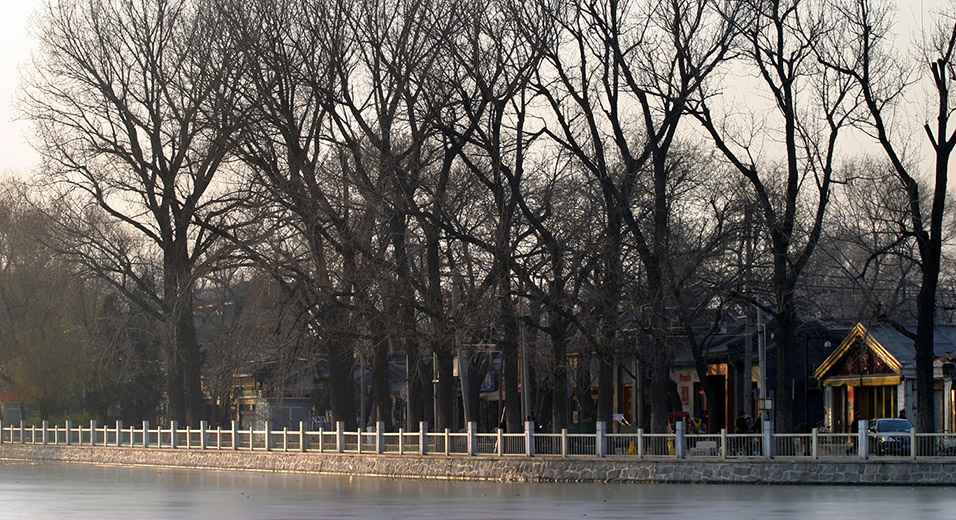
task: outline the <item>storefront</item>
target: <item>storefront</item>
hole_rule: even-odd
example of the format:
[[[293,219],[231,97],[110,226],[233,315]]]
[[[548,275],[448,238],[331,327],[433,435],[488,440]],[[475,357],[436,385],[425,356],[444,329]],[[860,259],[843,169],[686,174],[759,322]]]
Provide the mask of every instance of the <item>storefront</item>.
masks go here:
[[[837,348],[816,370],[814,376],[824,386],[825,426],[829,431],[838,432],[850,431],[851,421],[900,416],[915,418],[916,402],[915,379],[915,351],[911,340],[890,327],[873,327],[869,330],[858,323]],[[953,431],[954,422],[952,357],[956,349],[943,330],[943,334],[937,334],[935,367],[936,391],[934,395],[938,430]]]

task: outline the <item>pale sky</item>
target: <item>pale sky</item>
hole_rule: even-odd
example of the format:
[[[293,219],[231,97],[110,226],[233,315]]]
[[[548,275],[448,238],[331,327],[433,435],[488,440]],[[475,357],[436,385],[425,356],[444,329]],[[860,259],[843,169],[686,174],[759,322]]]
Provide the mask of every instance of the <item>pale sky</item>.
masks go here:
[[[16,121],[17,112],[13,105],[20,84],[21,70],[26,67],[35,43],[28,36],[31,15],[41,4],[43,0],[7,0],[0,18],[0,175],[28,175],[38,162],[37,155],[27,142],[31,126],[25,121]]]
[[[20,83],[21,73],[26,67],[36,43],[29,37],[29,26],[32,14],[42,5],[43,0],[7,0],[4,4],[4,10],[0,18],[0,177],[12,175],[28,176],[38,163],[38,156],[28,143],[32,127],[28,122],[16,120],[18,114],[14,103]],[[947,4],[949,0],[898,0],[897,29],[902,40],[908,39],[914,27],[930,22],[932,18],[931,11]]]

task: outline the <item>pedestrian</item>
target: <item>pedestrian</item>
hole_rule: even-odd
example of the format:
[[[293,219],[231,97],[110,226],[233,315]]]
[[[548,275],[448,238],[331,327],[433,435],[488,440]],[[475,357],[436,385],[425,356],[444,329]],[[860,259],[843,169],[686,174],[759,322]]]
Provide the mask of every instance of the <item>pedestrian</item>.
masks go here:
[[[749,433],[749,427],[747,423],[747,417],[741,412],[735,420],[734,425],[734,433],[739,434]]]

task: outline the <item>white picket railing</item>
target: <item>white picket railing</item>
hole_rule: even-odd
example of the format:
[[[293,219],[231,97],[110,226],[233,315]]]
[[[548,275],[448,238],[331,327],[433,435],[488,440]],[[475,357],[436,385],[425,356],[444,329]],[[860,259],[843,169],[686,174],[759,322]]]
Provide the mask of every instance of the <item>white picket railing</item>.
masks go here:
[[[761,458],[804,459],[930,459],[956,462],[956,433],[917,434],[913,431],[894,434],[855,433],[851,434],[822,433],[814,429],[811,433],[795,434],[774,433],[769,422],[762,434],[728,434],[724,429],[718,434],[699,435],[685,434],[681,422],[673,434],[651,434],[639,429],[633,433],[606,433],[602,422],[593,434],[549,433],[534,433],[534,424],[528,423],[524,433],[477,433],[474,424],[464,432],[428,432],[428,423],[421,423],[419,432],[385,432],[381,423],[367,431],[345,431],[341,422],[335,430],[309,431],[301,422],[298,428],[276,430],[267,423],[263,429],[240,429],[235,421],[229,428],[211,428],[204,422],[197,428],[181,428],[173,421],[166,427],[151,428],[147,421],[137,428],[118,422],[113,426],[100,426],[94,421],[80,426],[67,422],[64,426],[51,426],[46,422],[38,426],[0,424],[0,443],[131,448],[303,452],[369,454],[503,457],[516,456],[589,457],[697,459],[738,459]]]

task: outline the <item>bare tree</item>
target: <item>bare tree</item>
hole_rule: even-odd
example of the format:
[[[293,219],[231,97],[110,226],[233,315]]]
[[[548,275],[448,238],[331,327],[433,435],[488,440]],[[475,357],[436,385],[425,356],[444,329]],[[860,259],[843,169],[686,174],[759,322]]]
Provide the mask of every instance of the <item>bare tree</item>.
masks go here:
[[[421,297],[433,303],[439,300],[436,283],[435,238],[432,230],[425,238],[430,248],[426,281],[417,262],[422,245],[417,239],[414,216],[422,214],[420,206],[427,197],[421,189],[437,155],[431,137],[444,94],[430,79],[439,63],[440,44],[456,26],[457,14],[451,3],[441,0],[419,0],[388,2],[364,0],[346,5],[344,15],[349,52],[336,66],[332,90],[335,101],[333,138],[349,156],[347,173],[356,185],[356,193],[384,231],[380,248],[388,273],[376,288],[382,292],[384,318],[369,322],[387,326],[378,336],[389,341],[376,341],[377,373],[383,387],[388,350],[391,344],[406,355],[406,381],[409,427],[413,429],[426,417],[426,397],[430,391],[424,369],[424,347],[418,322]],[[379,394],[376,401],[378,407],[387,408],[386,394]]]
[[[462,167],[486,192],[486,228],[473,231],[456,229],[457,238],[478,246],[490,257],[491,266],[487,281],[495,295],[497,337],[495,341],[501,353],[503,377],[507,390],[504,396],[507,431],[520,431],[522,419],[518,372],[519,316],[515,294],[515,252],[521,237],[518,228],[518,209],[525,192],[523,178],[535,131],[526,127],[530,102],[529,83],[543,56],[539,51],[545,41],[554,38],[546,26],[547,21],[534,3],[526,4],[505,0],[465,2],[460,7],[463,18],[470,21],[445,41],[445,47],[452,60],[442,79],[455,93],[455,104],[450,105],[441,124],[443,135],[453,146]]]
[[[35,73],[27,86],[23,109],[39,128],[38,149],[44,158],[47,180],[61,193],[79,204],[99,207],[107,222],[119,222],[160,252],[163,282],[148,299],[166,326],[166,385],[169,417],[197,425],[202,417],[201,359],[193,319],[192,292],[196,274],[215,238],[194,223],[215,218],[219,203],[214,182],[228,157],[230,137],[241,129],[239,103],[233,88],[241,71],[225,38],[222,20],[214,6],[186,0],[113,1],[95,0],[88,2],[49,2],[42,11],[39,27],[41,50]],[[111,271],[108,279],[119,286],[121,278],[135,273]],[[96,264],[101,258],[90,254],[83,259]]]
[[[342,40],[345,14],[336,2],[292,0],[281,2],[237,2],[231,5],[233,32],[249,72],[250,128],[237,145],[237,153],[248,168],[248,187],[244,215],[229,229],[219,229],[242,247],[243,253],[281,288],[287,300],[297,311],[303,342],[294,342],[292,356],[305,355],[315,362],[323,354],[329,365],[329,403],[334,421],[344,421],[348,429],[356,426],[353,373],[357,335],[353,330],[359,322],[355,306],[362,234],[369,228],[362,211],[355,211],[341,149],[331,144],[334,77],[346,50]]]
[[[667,347],[665,309],[667,298],[664,261],[668,256],[668,158],[682,116],[690,109],[704,80],[730,55],[733,25],[716,11],[717,3],[706,1],[656,2],[629,3],[614,0],[567,5],[555,14],[568,43],[548,49],[548,66],[539,82],[539,90],[552,108],[553,130],[547,130],[560,147],[572,154],[601,190],[605,215],[601,270],[602,310],[598,356],[598,420],[610,421],[612,409],[612,368],[620,325],[623,278],[621,253],[626,233],[630,235],[643,267],[647,289],[647,321],[654,342],[647,360],[651,375],[652,430],[664,431],[668,381],[673,352]],[[634,207],[636,192],[645,178],[652,195],[647,200],[650,206]],[[647,219],[638,214],[646,210]]]
[[[720,151],[751,185],[764,231],[761,235],[772,258],[772,302],[757,302],[779,322],[779,331],[776,340],[776,395],[788,396],[791,386],[791,355],[796,346],[797,309],[795,302],[795,290],[820,238],[834,178],[834,164],[839,133],[848,123],[854,107],[849,82],[818,64],[814,50],[819,48],[828,28],[826,15],[811,2],[799,0],[777,1],[750,0],[733,3],[739,10],[730,15],[739,33],[742,60],[740,65],[757,73],[759,90],[770,96],[772,118],[759,118],[750,136],[734,132],[741,122],[715,113],[713,99],[704,98],[696,114]],[[790,431],[792,427],[792,400],[783,397],[775,400],[775,417],[779,431]],[[760,147],[771,142],[782,151],[778,156],[760,157]]]
[[[906,194],[908,204],[905,230],[899,235],[898,242],[915,241],[921,278],[917,298],[917,329],[915,334],[899,326],[899,331],[914,340],[916,352],[917,388],[917,428],[924,432],[934,431],[933,387],[934,335],[943,244],[948,223],[944,217],[951,155],[956,144],[956,130],[950,128],[954,102],[950,84],[956,70],[956,15],[950,10],[940,13],[934,26],[925,33],[919,69],[902,59],[888,41],[892,29],[891,8],[884,2],[865,0],[832,1],[831,7],[839,26],[834,38],[840,52],[821,52],[821,59],[829,68],[850,79],[858,90],[868,115],[858,124],[879,143]],[[932,98],[926,102],[934,123],[927,122],[922,129],[932,150],[929,162],[932,172],[926,185],[921,184],[923,164],[905,152],[910,139],[898,130],[906,127],[905,122],[894,118],[894,111],[904,104],[918,70],[928,73],[925,83]]]

